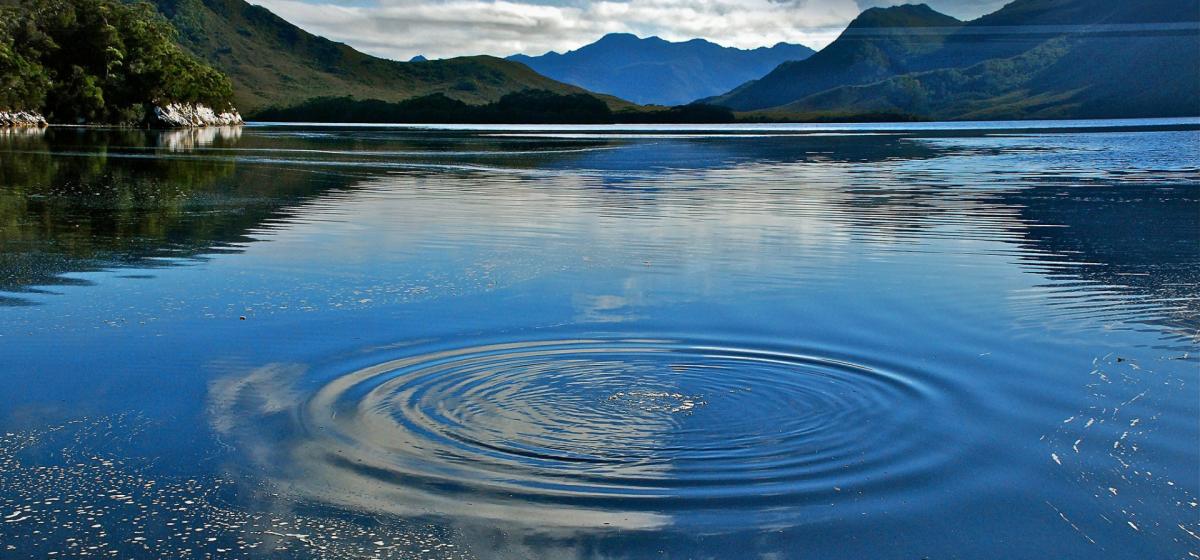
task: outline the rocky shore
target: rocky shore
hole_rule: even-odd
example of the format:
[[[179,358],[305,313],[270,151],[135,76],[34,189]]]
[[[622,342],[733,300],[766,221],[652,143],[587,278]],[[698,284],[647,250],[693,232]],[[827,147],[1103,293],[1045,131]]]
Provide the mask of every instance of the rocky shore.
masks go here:
[[[43,116],[35,112],[29,111],[0,111],[0,128],[25,128],[29,127],[36,128],[43,128],[47,126],[47,122]]]
[[[187,104],[175,103],[164,106],[154,107],[149,124],[154,127],[173,128],[182,128],[216,126],[231,126],[245,124],[242,118],[236,109],[219,113],[207,106],[200,104]]]
[[[207,106],[199,104],[176,104],[153,107],[145,125],[155,128],[181,128],[224,127],[242,125],[244,121],[236,109],[220,113]],[[0,111],[0,129],[11,128],[46,128],[49,123],[42,115],[34,111]]]

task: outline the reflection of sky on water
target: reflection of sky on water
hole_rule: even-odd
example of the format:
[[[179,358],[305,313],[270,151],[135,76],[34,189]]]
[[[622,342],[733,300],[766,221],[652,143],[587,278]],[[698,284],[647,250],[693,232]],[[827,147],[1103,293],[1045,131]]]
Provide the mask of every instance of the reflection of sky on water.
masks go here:
[[[305,393],[304,366],[275,364],[258,369],[246,376],[217,379],[210,387],[210,415],[216,432],[252,457],[254,467],[274,469],[274,465],[288,465],[278,471],[279,482],[304,499],[334,504],[353,510],[408,515],[435,513],[471,520],[482,519],[501,524],[515,519],[551,532],[582,527],[605,527],[610,529],[645,530],[667,525],[669,517],[652,513],[583,507],[549,503],[537,504],[507,503],[499,497],[448,492],[453,478],[473,473],[468,464],[461,473],[448,472],[437,486],[416,475],[424,468],[407,464],[403,455],[395,456],[366,448],[356,451],[352,442],[339,443],[318,433],[305,433],[287,419],[298,409],[332,410],[336,403],[325,401],[364,379],[387,371],[370,368],[334,381],[315,396]],[[355,424],[354,438],[366,442],[387,442],[390,447],[408,448],[431,444],[416,433],[407,431],[380,416]],[[494,435],[505,435],[510,439],[541,436],[572,437],[572,431],[554,431],[550,424],[516,420],[510,416],[491,414],[486,428]],[[660,416],[658,424],[646,418],[628,425],[629,435],[648,443],[669,433],[669,427]],[[606,476],[621,477],[666,477],[660,465],[614,464]],[[579,447],[601,443],[578,432],[575,442]],[[414,454],[406,460],[437,463],[437,457]],[[279,422],[278,430],[262,431],[263,422]],[[315,428],[319,432],[328,429],[323,425]]]
[[[162,457],[155,470],[250,473],[286,491],[254,507],[295,509],[298,497],[347,509],[393,512],[436,506],[479,544],[496,535],[466,522],[472,506],[415,497],[360,470],[330,467],[327,443],[292,437],[291,415],[334,377],[435,348],[468,348],[488,342],[585,336],[721,340],[731,347],[803,348],[869,363],[893,363],[940,388],[932,423],[955,427],[964,441],[940,451],[957,461],[933,462],[940,486],[901,484],[890,492],[851,493],[804,525],[783,513],[771,518],[778,533],[755,541],[735,521],[713,550],[679,537],[718,513],[662,508],[568,508],[543,510],[542,525],[656,528],[624,541],[605,531],[574,533],[584,557],[629,547],[690,553],[778,552],[803,542],[815,552],[834,550],[822,541],[876,531],[899,536],[896,550],[939,554],[955,550],[956,538],[918,525],[933,511],[962,520],[957,535],[972,540],[1001,526],[1039,534],[1022,551],[1070,556],[1091,551],[1089,538],[1115,554],[1147,549],[1170,556],[1185,546],[1196,488],[1186,475],[1195,463],[1195,351],[1200,222],[1199,176],[1194,126],[1157,131],[931,132],[755,138],[673,137],[492,137],[463,132],[254,128],[208,138],[51,130],[41,136],[0,137],[0,304],[1,379],[27,387],[0,410],[6,426],[137,408],[167,428],[132,445],[131,451]],[[500,550],[554,550],[559,544],[526,540],[517,521]],[[650,441],[670,441],[673,425],[647,422],[631,427]],[[512,440],[536,427],[516,422],[492,427]],[[870,554],[879,550],[859,541],[842,552]],[[230,449],[205,443],[210,428]],[[997,490],[1037,487],[1038,495]]]

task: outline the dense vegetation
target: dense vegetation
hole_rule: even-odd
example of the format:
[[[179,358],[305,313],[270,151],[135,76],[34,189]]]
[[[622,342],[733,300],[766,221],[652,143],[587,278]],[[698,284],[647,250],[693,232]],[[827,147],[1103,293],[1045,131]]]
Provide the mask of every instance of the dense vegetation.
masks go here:
[[[1185,116],[1200,114],[1200,47],[1200,0],[1017,0],[990,14],[963,24],[922,5],[867,10],[835,42],[807,60],[782,65],[766,77],[709,101],[770,119],[815,120],[838,116],[886,113],[915,115],[925,119],[1107,118]]]
[[[175,30],[150,4],[121,2],[116,0],[25,0],[19,3],[7,2],[0,7],[0,109],[40,111],[53,122],[75,122],[132,124],[145,121],[151,106],[169,103],[201,103],[220,110],[231,107],[232,85],[224,75],[182,50],[175,42]]]
[[[653,124],[668,124],[675,123],[696,124],[731,123],[737,120],[732,110],[724,107],[700,103],[694,103],[662,109],[614,112],[614,122],[636,124],[642,123]]]
[[[529,89],[540,89],[562,94],[586,93],[583,89],[558,82],[538,74],[524,65],[489,56],[477,56],[419,62],[399,62],[370,56],[347,45],[310,34],[260,6],[254,6],[243,0],[153,0],[160,10],[180,32],[179,40],[184,47],[227,74],[234,83],[234,102],[243,112],[251,114],[266,107],[286,107],[324,96],[341,95],[395,102],[438,93],[472,105],[498,101],[503,95]],[[604,98],[616,110],[630,105],[614,98]]]
[[[255,120],[289,122],[415,123],[506,124],[593,124],[628,123],[707,123],[732,122],[735,115],[728,109],[714,106],[692,105],[654,111],[612,111],[604,101],[588,94],[563,94],[542,90],[526,90],[505,95],[496,102],[482,105],[470,105],[442,94],[435,94],[398,102],[389,102],[375,99],[361,100],[350,97],[326,97],[313,99],[301,104],[287,107],[266,109],[254,114]]]

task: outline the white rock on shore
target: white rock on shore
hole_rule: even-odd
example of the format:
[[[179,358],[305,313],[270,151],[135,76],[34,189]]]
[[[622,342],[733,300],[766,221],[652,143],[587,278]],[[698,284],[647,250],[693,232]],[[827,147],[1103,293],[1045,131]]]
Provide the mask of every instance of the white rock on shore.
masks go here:
[[[0,111],[0,128],[21,127],[30,127],[43,128],[47,126],[47,122],[43,116],[35,112],[29,111]]]
[[[190,104],[175,103],[164,106],[158,106],[153,109],[153,125],[174,128],[215,126],[228,126],[244,124],[242,117],[236,110],[218,113],[211,108],[200,104]]]

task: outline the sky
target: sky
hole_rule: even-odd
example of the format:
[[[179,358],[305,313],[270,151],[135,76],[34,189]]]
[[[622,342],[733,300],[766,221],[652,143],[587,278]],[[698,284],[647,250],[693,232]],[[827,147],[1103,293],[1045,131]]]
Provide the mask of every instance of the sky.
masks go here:
[[[783,42],[800,43],[818,49],[832,41],[857,14],[869,7],[905,3],[893,0],[248,0],[270,10],[306,30],[345,43],[373,55],[404,61],[418,54],[433,58],[480,54],[503,56],[519,53],[539,55],[552,50],[561,52],[578,48],[612,32],[628,32],[643,36],[657,36],[674,41],[702,38],[727,46],[751,48]],[[961,19],[974,18],[999,8],[1009,0],[926,0],[930,7]]]

